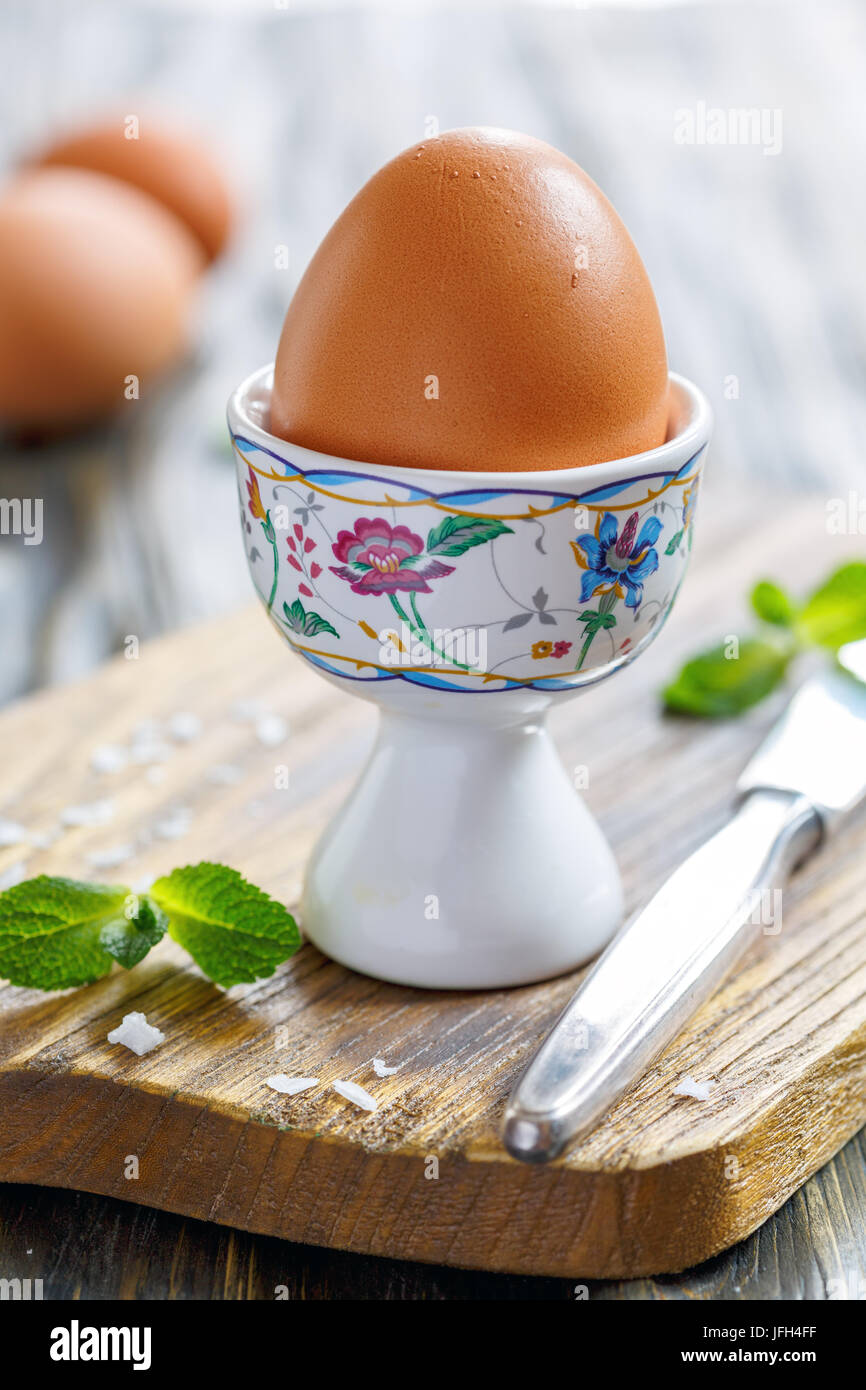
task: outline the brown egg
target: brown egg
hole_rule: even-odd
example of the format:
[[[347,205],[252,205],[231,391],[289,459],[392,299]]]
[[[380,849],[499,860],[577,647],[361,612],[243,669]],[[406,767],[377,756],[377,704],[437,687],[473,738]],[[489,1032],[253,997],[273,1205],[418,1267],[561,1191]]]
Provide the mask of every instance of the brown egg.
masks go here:
[[[141,121],[136,138],[127,138],[129,128],[121,117],[73,134],[50,148],[38,161],[41,165],[60,165],[84,168],[120,179],[151,195],[177,215],[200,240],[209,259],[216,257],[226,242],[232,221],[231,201],[222,175],[208,151],[194,138],[177,130],[154,124],[145,116]]]
[[[272,433],[300,445],[364,462],[459,470],[529,470],[569,468],[634,454],[664,442],[667,418],[667,369],[664,339],[653,291],[634,245],[613,207],[584,172],[560,152],[533,138],[499,129],[453,130],[408,149],[380,170],[357,194],[319,246],[288,309],[277,355],[270,425]]]
[[[155,376],[179,358],[185,350],[191,295],[204,258],[198,243],[176,217],[146,195],[115,180],[84,171],[58,168],[23,174],[0,196],[0,421],[17,426],[53,429],[88,422],[124,404],[125,392],[145,391]]]

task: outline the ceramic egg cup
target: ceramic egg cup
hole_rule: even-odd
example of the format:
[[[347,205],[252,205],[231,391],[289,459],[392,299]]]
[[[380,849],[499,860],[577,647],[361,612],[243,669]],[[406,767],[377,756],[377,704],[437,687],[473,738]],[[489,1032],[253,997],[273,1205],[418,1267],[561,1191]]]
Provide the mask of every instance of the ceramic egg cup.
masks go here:
[[[321,951],[360,972],[401,984],[439,988],[499,987],[533,982],[565,972],[598,953],[620,925],[623,895],[613,854],[555,751],[544,721],[550,706],[615,673],[653,641],[673,603],[687,563],[700,472],[711,426],[709,406],[693,384],[672,375],[672,421],[668,443],[638,456],[583,468],[525,473],[438,471],[364,465],[293,445],[268,433],[271,368],[246,379],[229,401],[229,423],[236,455],[247,556],[255,587],[272,620],[291,647],[324,678],[380,706],[379,736],[356,786],[321,838],[308,865],[301,906],[303,932]]]

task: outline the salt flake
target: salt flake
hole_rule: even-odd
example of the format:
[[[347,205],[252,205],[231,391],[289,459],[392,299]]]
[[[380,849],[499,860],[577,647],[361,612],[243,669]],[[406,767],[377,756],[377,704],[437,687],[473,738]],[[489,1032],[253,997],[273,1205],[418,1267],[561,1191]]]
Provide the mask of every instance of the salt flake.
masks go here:
[[[105,869],[118,866],[126,862],[135,855],[135,846],[130,843],[125,843],[106,848],[102,850],[92,852],[86,855],[86,861],[92,867],[98,869]]]
[[[23,882],[26,877],[26,865],[25,861],[17,861],[0,874],[0,891],[5,891]]]
[[[125,747],[115,744],[104,744],[96,747],[92,750],[90,757],[90,766],[93,771],[100,774],[106,774],[118,772],[125,768],[129,760],[129,753]]]
[[[691,1097],[705,1102],[711,1098],[712,1084],[708,1082],[698,1082],[686,1075],[674,1090],[672,1094]]]
[[[60,818],[63,825],[67,827],[82,827],[102,825],[111,820],[114,814],[113,803],[109,800],[100,800],[90,803],[68,806],[62,810]]]
[[[352,1102],[361,1108],[368,1111],[377,1111],[378,1103],[364,1088],[351,1081],[336,1080],[332,1084],[334,1090],[344,1098]]]
[[[288,734],[288,723],[279,715],[267,715],[257,719],[255,732],[258,741],[266,747],[275,747],[284,742]]]
[[[28,837],[25,828],[20,824],[10,820],[0,819],[0,848],[14,845],[25,842]]]
[[[169,733],[173,739],[179,742],[190,742],[200,735],[203,727],[202,722],[198,715],[187,711],[179,711],[171,716],[168,722]]]
[[[284,1074],[276,1074],[266,1079],[264,1084],[274,1091],[289,1095],[294,1095],[310,1089],[319,1084],[319,1078],[303,1077],[290,1077]]]
[[[395,1074],[399,1069],[399,1067],[389,1067],[381,1058],[375,1057],[372,1060],[372,1065],[377,1077],[382,1078]]]
[[[143,1012],[132,1012],[124,1016],[122,1024],[107,1034],[108,1042],[125,1046],[139,1056],[144,1055],[165,1041],[165,1035],[157,1028],[149,1024]]]
[[[131,748],[131,758],[133,763],[139,766],[144,766],[162,763],[168,760],[172,756],[173,750],[170,744],[160,738],[134,742]]]
[[[185,835],[189,830],[192,818],[192,811],[186,807],[176,807],[164,817],[154,824],[153,829],[156,836],[163,840],[171,840],[178,839]]]

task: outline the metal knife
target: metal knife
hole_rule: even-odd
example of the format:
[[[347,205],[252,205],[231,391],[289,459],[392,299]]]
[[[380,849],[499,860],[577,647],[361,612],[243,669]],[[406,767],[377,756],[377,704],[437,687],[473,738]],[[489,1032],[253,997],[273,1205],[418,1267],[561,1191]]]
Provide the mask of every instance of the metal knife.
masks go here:
[[[804,683],[738,780],[739,805],[729,822],[676,870],[645,908],[623,927],[592,969],[515,1086],[505,1111],[503,1132],[506,1148],[515,1158],[540,1163],[557,1156],[569,1142],[587,1131],[639,1077],[720,983],[762,930],[774,930],[776,894],[792,869],[866,799],[866,640],[848,644],[838,652],[838,665]]]

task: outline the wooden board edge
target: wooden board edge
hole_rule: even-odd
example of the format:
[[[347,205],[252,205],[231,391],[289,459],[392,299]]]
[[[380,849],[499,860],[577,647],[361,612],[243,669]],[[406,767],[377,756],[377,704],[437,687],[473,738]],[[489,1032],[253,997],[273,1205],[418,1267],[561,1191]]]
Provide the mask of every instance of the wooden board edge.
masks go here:
[[[501,1158],[374,1151],[214,1109],[193,1098],[134,1090],[107,1078],[13,1069],[0,1074],[0,1180],[84,1190],[282,1239],[372,1255],[491,1271],[582,1279],[627,1278],[680,1272],[717,1254],[754,1231],[866,1123],[866,1023],[847,1038],[843,1068],[838,1053],[826,1058],[736,1140],[650,1167],[595,1173],[561,1164],[532,1168]],[[128,1176],[132,1158],[138,1176]]]

